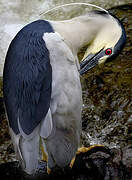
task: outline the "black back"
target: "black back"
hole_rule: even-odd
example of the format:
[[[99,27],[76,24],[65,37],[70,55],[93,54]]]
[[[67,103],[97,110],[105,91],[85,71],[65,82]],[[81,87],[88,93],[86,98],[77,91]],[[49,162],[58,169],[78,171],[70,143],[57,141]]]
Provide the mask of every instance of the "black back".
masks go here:
[[[12,41],[9,47],[6,57],[4,69],[3,80],[3,88],[5,104],[7,112],[10,127],[12,128],[16,135],[19,133],[18,120],[19,118],[20,125],[25,134],[29,135],[47,114],[50,104],[51,97],[52,73],[52,68],[50,62],[49,56],[49,52],[42,37],[46,31],[47,33],[54,32],[52,27],[48,21],[40,20],[31,23],[26,26],[21,30],[20,30],[16,36]]]

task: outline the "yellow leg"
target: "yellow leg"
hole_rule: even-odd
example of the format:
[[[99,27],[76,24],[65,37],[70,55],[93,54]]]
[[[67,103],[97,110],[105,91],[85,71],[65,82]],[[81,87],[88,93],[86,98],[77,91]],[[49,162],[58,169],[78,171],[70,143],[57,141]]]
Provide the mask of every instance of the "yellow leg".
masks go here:
[[[85,153],[92,149],[96,148],[97,147],[105,147],[102,145],[93,145],[89,147],[82,147],[77,150],[76,155],[80,154],[81,153]],[[74,157],[73,158],[70,164],[70,168],[72,168],[75,161],[76,156]]]
[[[51,170],[48,166],[48,157],[45,151],[44,152],[44,147],[42,143],[42,138],[40,142],[40,147],[42,154],[42,161],[46,161],[47,163],[47,173],[50,174],[51,172]]]
[[[42,141],[44,140],[40,139],[40,147],[42,154],[42,161],[44,161],[48,162],[48,158],[46,152],[44,150],[43,142]]]
[[[76,156],[74,157],[72,158],[74,159],[72,159],[69,167],[72,168],[75,161]]]
[[[41,143],[40,147],[42,154],[42,161],[46,161],[47,163],[48,159],[48,158],[44,150],[44,148]]]
[[[41,141],[40,147],[42,154],[42,161],[44,161],[48,162],[48,158],[46,152],[45,154],[44,148],[42,144],[42,139]],[[47,165],[47,173],[50,174],[51,173],[51,169],[50,168],[49,169]]]

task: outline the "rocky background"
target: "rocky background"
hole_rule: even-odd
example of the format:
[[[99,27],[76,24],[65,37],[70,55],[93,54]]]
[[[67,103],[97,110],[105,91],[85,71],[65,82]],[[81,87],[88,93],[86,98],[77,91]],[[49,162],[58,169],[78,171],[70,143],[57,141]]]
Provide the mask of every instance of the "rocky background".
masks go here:
[[[122,22],[125,28],[127,36],[127,42],[124,49],[117,58],[110,63],[105,64],[102,68],[97,67],[90,71],[83,77],[81,78],[82,82],[83,92],[83,109],[82,118],[83,132],[82,139],[84,136],[84,144],[88,146],[88,142],[91,144],[104,144],[112,148],[116,147],[123,148],[127,146],[131,146],[132,140],[132,96],[132,35],[132,5],[126,5],[113,8],[110,11],[118,17]]]
[[[126,30],[127,38],[127,42],[124,49],[120,54],[113,62],[106,64],[102,67],[98,67],[88,72],[86,76],[81,77],[82,86],[83,90],[83,100],[82,125],[83,129],[82,136],[82,144],[85,146],[96,144],[101,144],[106,146],[110,149],[102,153],[103,149],[97,149],[97,151],[90,154],[83,154],[75,164],[72,173],[67,173],[68,177],[59,175],[56,175],[57,179],[61,178],[72,179],[79,179],[77,180],[86,179],[90,180],[94,179],[99,180],[99,179],[112,180],[128,180],[132,179],[132,110],[132,4],[121,6],[112,8],[110,11],[118,17],[123,23]],[[18,170],[18,166],[17,162],[10,163],[8,162],[15,161],[15,157],[12,145],[8,131],[8,127],[4,109],[3,105],[2,90],[2,79],[0,79],[0,148],[0,177],[7,179],[11,177],[14,179],[24,179],[23,175]],[[82,49],[79,54],[79,58],[81,58],[85,49]],[[55,179],[46,175],[45,178]]]

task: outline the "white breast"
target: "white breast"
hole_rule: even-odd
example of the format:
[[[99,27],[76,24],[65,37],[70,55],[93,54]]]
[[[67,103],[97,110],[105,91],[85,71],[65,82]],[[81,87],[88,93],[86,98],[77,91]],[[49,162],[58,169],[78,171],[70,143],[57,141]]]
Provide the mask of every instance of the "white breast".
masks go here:
[[[50,61],[52,68],[52,90],[51,103],[51,107],[50,105],[52,115],[64,116],[67,118],[60,118],[58,117],[58,121],[59,125],[65,126],[65,121],[69,122],[70,124],[70,118],[77,123],[77,127],[78,125],[80,126],[81,117],[82,97],[82,96],[79,73],[76,65],[75,58],[72,53],[70,49],[65,43],[62,37],[57,33],[45,33],[43,37],[50,54]],[[59,119],[62,119],[60,123]]]

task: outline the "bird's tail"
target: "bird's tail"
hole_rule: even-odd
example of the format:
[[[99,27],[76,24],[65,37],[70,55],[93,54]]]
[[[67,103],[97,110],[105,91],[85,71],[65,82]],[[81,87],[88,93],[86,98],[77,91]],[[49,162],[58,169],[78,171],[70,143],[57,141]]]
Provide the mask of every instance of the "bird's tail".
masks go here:
[[[39,136],[35,136],[31,139],[29,139],[29,140],[22,137],[21,136],[20,143],[20,148],[22,155],[22,157],[24,162],[23,164],[22,162],[22,167],[24,163],[24,167],[23,166],[24,171],[28,173],[29,174],[34,174],[38,166],[39,158]]]
[[[12,132],[11,131],[11,135],[13,142],[14,146],[17,157],[17,159],[18,159],[23,170],[28,174],[33,174],[35,173],[38,166],[39,158],[39,149],[40,141],[39,143],[40,137],[41,136],[37,135],[32,137],[33,138],[27,139],[20,135],[16,135]]]

